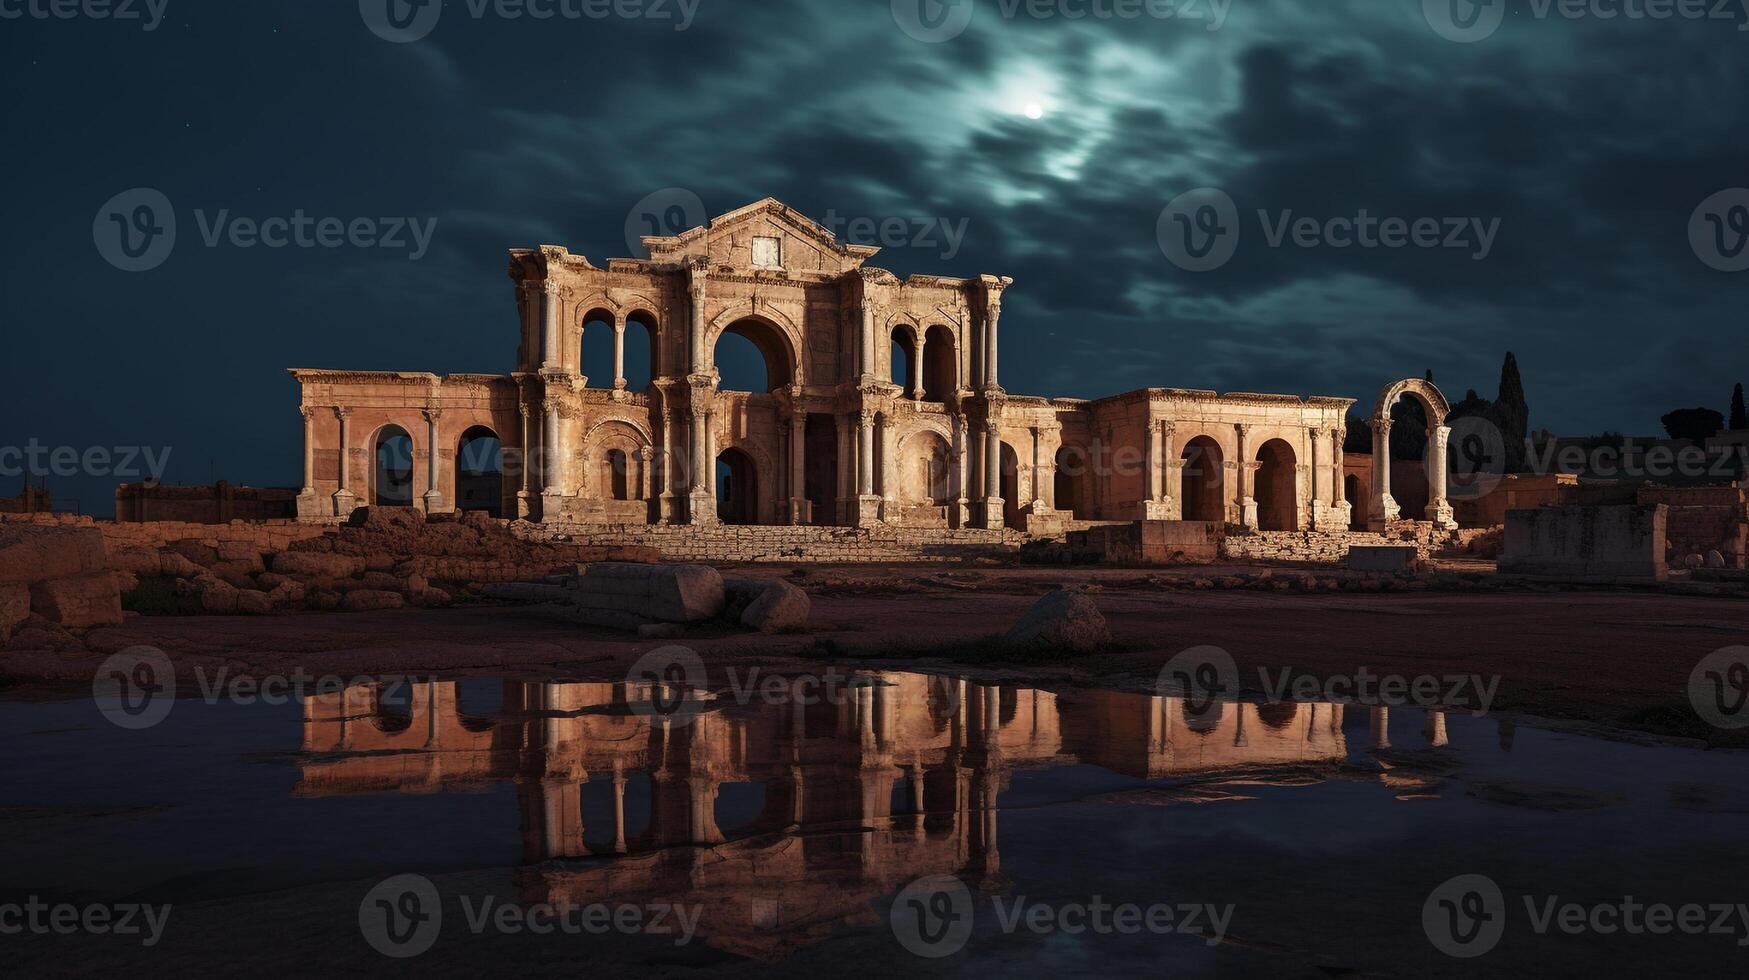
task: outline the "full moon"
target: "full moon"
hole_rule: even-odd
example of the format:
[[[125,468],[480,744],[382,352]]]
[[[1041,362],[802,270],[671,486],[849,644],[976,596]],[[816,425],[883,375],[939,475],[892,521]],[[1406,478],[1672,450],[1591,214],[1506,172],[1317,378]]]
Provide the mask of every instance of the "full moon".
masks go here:
[[[1042,118],[1044,114],[1043,106],[1037,102],[1029,102],[1024,107],[1023,112],[1026,117],[1033,120],[1037,120]]]

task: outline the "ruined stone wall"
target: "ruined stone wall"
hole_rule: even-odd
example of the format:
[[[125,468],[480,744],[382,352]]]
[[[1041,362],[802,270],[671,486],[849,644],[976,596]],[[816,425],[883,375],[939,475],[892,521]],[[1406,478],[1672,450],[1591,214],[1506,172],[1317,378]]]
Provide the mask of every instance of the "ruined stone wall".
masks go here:
[[[1510,511],[1507,515],[1504,550],[1499,563],[1501,572],[1575,579],[1664,579],[1669,571],[1666,564],[1666,528],[1668,509],[1662,505],[1571,506]]]
[[[1017,531],[887,527],[866,528],[816,527],[594,525],[589,527],[519,524],[514,527],[519,535],[534,541],[572,540],[598,546],[641,546],[657,549],[665,560],[712,562],[804,562],[828,564],[875,562],[948,561],[980,556],[995,557],[1017,554],[1027,536]]]
[[[1405,522],[1395,524],[1385,533],[1349,531],[1332,533],[1316,532],[1257,532],[1241,535],[1230,535],[1222,541],[1221,558],[1232,561],[1281,561],[1335,564],[1344,560],[1350,547],[1415,547],[1418,558],[1426,560],[1450,545],[1454,537],[1448,532],[1440,531],[1428,522]]]
[[[1643,486],[1638,490],[1638,502],[1644,505],[1661,504],[1668,506],[1666,530],[1669,555],[1679,560],[1691,555],[1705,556],[1712,551],[1719,552],[1727,568],[1744,569],[1749,548],[1749,491],[1734,486],[1722,487],[1682,488]]]

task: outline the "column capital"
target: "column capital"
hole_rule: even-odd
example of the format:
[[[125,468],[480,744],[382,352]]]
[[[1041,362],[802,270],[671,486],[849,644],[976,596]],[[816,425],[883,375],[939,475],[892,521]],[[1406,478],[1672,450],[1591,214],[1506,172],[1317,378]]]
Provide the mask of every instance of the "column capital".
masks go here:
[[[319,414],[319,409],[309,406],[300,406],[300,414],[306,422],[313,421]]]
[[[876,420],[877,414],[873,409],[863,409],[858,411],[857,416],[860,424],[864,427],[872,426]]]
[[[639,459],[645,462],[651,461],[654,457],[654,449],[648,445],[637,450]]]
[[[440,408],[427,408],[422,411],[423,418],[429,423],[436,423],[444,416],[444,410]]]
[[[1309,435],[1315,440],[1321,438],[1328,430],[1321,426],[1313,426],[1308,428]]]
[[[1367,420],[1367,425],[1376,432],[1386,434],[1390,432],[1392,425],[1392,420],[1388,418],[1373,418]]]
[[[353,409],[349,407],[336,406],[331,409],[337,418],[343,421],[350,417],[353,413]]]
[[[541,287],[544,294],[550,297],[557,297],[560,293],[562,288],[560,283],[556,280],[549,277],[542,282]]]

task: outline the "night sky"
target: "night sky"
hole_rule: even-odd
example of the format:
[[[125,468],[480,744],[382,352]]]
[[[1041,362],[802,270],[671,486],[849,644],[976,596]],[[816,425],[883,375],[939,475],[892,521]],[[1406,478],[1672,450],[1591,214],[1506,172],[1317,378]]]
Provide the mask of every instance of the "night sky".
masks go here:
[[[506,250],[550,242],[602,261],[628,254],[627,218],[651,194],[663,213],[695,196],[711,216],[772,195],[813,217],[865,218],[851,239],[885,247],[871,263],[900,273],[1014,276],[1003,312],[1003,384],[1014,393],[1095,397],[1151,384],[1372,398],[1386,381],[1431,370],[1448,395],[1493,394],[1505,350],[1518,354],[1535,429],[1656,434],[1663,412],[1696,404],[1725,411],[1733,383],[1749,379],[1748,273],[1747,225],[1749,188],[1749,23],[1737,0],[1720,9],[1729,19],[1606,17],[1622,0],[1601,0],[1574,19],[1540,2],[1510,2],[1493,34],[1464,44],[1442,35],[1487,31],[1499,8],[1440,0],[1153,0],[1064,0],[1064,4],[1007,0],[618,0],[641,17],[531,16],[469,0],[449,0],[426,37],[400,44],[374,33],[358,0],[166,0],[155,30],[145,0],[129,0],[140,20],[37,17],[53,0],[0,0],[9,186],[3,213],[5,370],[0,376],[0,446],[170,448],[167,482],[295,486],[301,479],[300,421],[289,366],[506,373],[518,342]],[[437,223],[423,255],[415,246],[269,247],[203,239],[213,220],[291,218]],[[137,187],[162,192],[178,224],[174,250],[149,272],[122,271],[101,244],[112,197]],[[1231,260],[1208,272],[1171,262],[1169,202],[1205,186],[1229,196],[1239,233]],[[1335,247],[1340,234],[1269,242],[1281,220],[1350,218],[1371,217],[1461,222],[1462,247]],[[107,515],[115,477],[48,477],[61,502]],[[904,219],[902,235],[867,234],[882,219]],[[1484,258],[1475,229],[1493,228]]]

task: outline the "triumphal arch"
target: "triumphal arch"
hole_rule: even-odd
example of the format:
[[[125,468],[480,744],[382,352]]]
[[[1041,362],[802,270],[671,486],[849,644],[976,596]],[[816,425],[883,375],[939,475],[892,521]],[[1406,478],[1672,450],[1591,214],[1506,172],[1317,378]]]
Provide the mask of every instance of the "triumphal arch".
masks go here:
[[[509,268],[516,299],[517,370],[507,375],[298,370],[305,424],[304,484],[298,512],[309,519],[343,516],[360,504],[407,504],[433,513],[474,510],[554,524],[772,524],[1003,529],[1056,534],[1068,520],[1201,520],[1266,530],[1343,530],[1350,520],[1343,494],[1342,432],[1350,399],[1149,388],[1094,400],[1020,396],[1004,390],[1000,375],[1001,314],[1012,280],[998,275],[899,277],[867,263],[879,249],[840,242],[824,226],[769,198],[672,237],[645,237],[648,259],[610,259],[600,266],[557,245],[511,251]],[[717,363],[718,343],[731,334],[750,340],[766,363],[765,390],[725,390]],[[588,331],[612,332],[613,378],[583,372],[584,337]],[[650,383],[634,391],[624,376],[627,338],[648,338]]]

